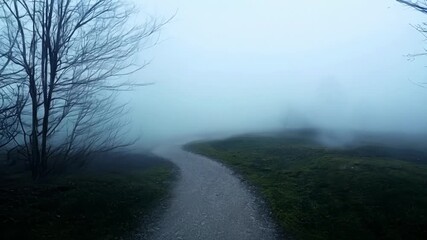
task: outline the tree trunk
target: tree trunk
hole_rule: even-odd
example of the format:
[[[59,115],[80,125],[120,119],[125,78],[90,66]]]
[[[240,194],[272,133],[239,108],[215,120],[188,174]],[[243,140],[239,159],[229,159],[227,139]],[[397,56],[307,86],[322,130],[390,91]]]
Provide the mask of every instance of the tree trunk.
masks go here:
[[[34,180],[36,180],[40,178],[40,155],[38,137],[38,105],[35,82],[33,77],[30,77],[30,94],[32,101],[32,123],[31,144],[31,160],[32,176]]]

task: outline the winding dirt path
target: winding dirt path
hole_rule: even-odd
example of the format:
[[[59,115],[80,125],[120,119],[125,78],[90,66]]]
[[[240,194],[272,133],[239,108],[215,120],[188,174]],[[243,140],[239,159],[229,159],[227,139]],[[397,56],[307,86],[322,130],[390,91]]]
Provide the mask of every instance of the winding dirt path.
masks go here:
[[[258,200],[242,182],[234,175],[232,171],[217,162],[204,157],[181,150],[181,146],[167,146],[155,149],[154,153],[173,162],[180,168],[181,176],[174,190],[172,198],[163,216],[152,229],[151,239],[155,240],[180,239],[190,240],[194,239],[207,240],[215,239],[222,240],[278,239],[278,234],[275,226],[269,217],[258,204]]]

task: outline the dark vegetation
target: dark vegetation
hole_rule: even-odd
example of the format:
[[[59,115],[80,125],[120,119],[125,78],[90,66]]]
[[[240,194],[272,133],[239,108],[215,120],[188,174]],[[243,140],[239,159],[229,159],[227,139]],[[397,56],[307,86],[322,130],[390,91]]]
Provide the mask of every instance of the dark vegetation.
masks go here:
[[[320,133],[309,130],[262,136],[248,135],[217,141],[195,143],[185,146],[188,150],[217,159],[234,169],[252,184],[258,188],[261,194],[268,202],[275,216],[285,231],[298,239],[427,239],[427,154],[421,149],[397,147],[400,138],[385,137],[363,134],[359,135],[370,138],[360,139],[344,146],[327,147],[319,143]]]
[[[30,172],[17,171],[15,167],[2,167],[0,177],[0,239],[61,239],[65,240],[80,239],[120,239],[125,238],[142,227],[142,218],[148,215],[159,202],[168,197],[168,193],[171,184],[176,175],[176,168],[169,162],[150,155],[112,154],[100,155],[83,169],[69,171],[46,179],[40,183],[32,181]]]

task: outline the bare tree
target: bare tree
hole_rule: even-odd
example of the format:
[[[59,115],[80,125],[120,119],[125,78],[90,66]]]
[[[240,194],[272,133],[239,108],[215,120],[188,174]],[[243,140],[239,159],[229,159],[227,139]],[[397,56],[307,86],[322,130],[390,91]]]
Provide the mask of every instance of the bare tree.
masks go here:
[[[398,2],[402,3],[415,9],[421,12],[426,13],[427,13],[427,1],[425,0],[395,0]]]
[[[10,58],[15,42],[17,36],[16,34],[12,36],[10,35],[4,36],[0,34],[0,42],[4,43],[0,47],[0,147],[3,147],[9,144],[18,133],[17,120],[17,116],[19,109],[19,103],[22,102],[22,96],[19,85],[15,84],[14,77],[20,71],[14,71],[11,67],[11,62]]]
[[[124,80],[123,76],[137,71],[143,67],[134,64],[134,57],[140,48],[141,42],[148,39],[164,24],[151,20],[142,25],[135,26],[130,21],[134,11],[132,6],[120,0],[0,0],[0,24],[1,28],[0,49],[0,61],[4,66],[1,81],[2,96],[10,100],[17,125],[8,128],[7,134],[12,137],[11,142],[17,146],[28,161],[34,180],[43,177],[60,161],[67,161],[85,156],[90,152],[109,150],[124,144],[120,138],[123,124],[119,118],[125,109],[123,105],[116,106],[114,99],[118,91],[131,89],[136,83]]]
[[[422,13],[427,14],[427,0],[396,0],[396,1],[412,8]],[[423,34],[423,36],[427,38],[427,23],[425,22],[420,24],[414,25],[414,28],[422,34]],[[418,54],[414,54],[408,55],[411,57],[415,57],[420,56],[427,55],[427,53],[422,53]]]
[[[414,9],[424,14],[427,14],[427,0],[396,0],[396,1]],[[423,22],[423,23],[412,25],[415,29],[419,32],[427,39],[427,22]],[[414,54],[408,54],[407,57],[412,60],[417,57],[423,56],[427,55],[427,51],[422,52]],[[421,87],[425,87],[427,86],[425,82],[412,82],[415,84]]]

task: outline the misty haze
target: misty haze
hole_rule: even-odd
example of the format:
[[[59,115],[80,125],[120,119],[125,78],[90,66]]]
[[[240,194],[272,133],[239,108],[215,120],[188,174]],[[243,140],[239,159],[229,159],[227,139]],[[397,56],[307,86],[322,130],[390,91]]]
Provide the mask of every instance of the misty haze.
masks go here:
[[[426,66],[427,0],[298,1],[260,0],[214,1],[162,0],[0,0],[0,239],[92,239],[190,239],[212,240],[289,239],[427,239],[427,71]]]

